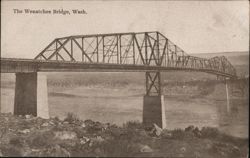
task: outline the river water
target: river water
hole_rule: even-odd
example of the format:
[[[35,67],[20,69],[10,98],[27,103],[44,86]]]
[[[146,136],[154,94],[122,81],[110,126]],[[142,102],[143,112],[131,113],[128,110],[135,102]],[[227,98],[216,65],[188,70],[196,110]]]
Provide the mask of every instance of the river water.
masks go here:
[[[143,94],[143,90],[135,87],[129,88],[114,88],[92,87],[81,87],[62,89],[49,87],[49,99],[48,97],[49,104],[50,116],[57,116],[62,119],[70,112],[74,113],[83,120],[87,119],[91,119],[96,121],[114,123],[120,125],[128,121],[135,120],[142,121]],[[190,125],[196,126],[200,128],[204,126],[217,127],[225,133],[239,137],[248,137],[248,105],[247,100],[237,99],[230,99],[230,112],[227,111],[227,104],[225,99],[214,99],[203,97],[192,98],[183,96],[165,96],[165,108],[167,129],[184,128]],[[2,88],[1,89],[1,108],[2,112],[13,112],[14,88],[8,87]]]

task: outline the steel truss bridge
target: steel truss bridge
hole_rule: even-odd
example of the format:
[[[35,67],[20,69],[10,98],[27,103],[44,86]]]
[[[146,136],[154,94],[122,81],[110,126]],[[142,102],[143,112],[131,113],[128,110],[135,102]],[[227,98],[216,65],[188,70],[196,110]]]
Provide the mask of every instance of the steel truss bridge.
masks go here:
[[[160,72],[172,70],[197,71],[209,73],[226,78],[236,78],[236,70],[228,60],[223,56],[217,56],[209,59],[201,58],[189,55],[162,34],[156,31],[157,32],[119,33],[106,34],[84,35],[70,36],[55,39],[33,59],[1,58],[1,73],[5,73],[12,72],[16,73],[21,72],[37,72],[41,71],[45,72],[54,71],[84,71],[88,70],[95,71],[146,71],[146,95],[161,95],[161,81]]]

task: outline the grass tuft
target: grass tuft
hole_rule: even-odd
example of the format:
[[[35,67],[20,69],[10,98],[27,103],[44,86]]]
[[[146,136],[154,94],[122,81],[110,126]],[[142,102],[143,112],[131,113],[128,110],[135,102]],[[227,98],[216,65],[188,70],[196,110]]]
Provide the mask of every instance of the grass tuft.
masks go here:
[[[79,117],[75,114],[70,112],[68,113],[67,114],[67,115],[65,119],[63,120],[68,122],[71,123],[75,123],[80,121]]]

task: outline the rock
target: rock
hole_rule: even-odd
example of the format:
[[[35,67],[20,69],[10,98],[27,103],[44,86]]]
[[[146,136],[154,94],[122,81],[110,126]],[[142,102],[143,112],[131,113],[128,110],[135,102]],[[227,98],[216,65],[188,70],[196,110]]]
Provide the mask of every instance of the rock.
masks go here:
[[[9,118],[8,117],[4,117],[5,121],[9,121]]]
[[[40,126],[45,127],[49,126],[49,123],[46,122],[44,123]]]
[[[193,131],[194,135],[199,138],[203,135],[202,134],[198,128],[196,127]]]
[[[56,124],[52,121],[49,121],[50,126],[51,125],[55,125]]]
[[[85,120],[84,122],[86,126],[92,126],[96,123],[94,121],[87,119],[89,120]]]
[[[152,124],[154,125],[154,132],[156,136],[160,136],[162,132],[162,129],[158,126],[156,124]]]
[[[68,121],[64,121],[63,124],[69,124],[69,122]]]
[[[97,138],[90,139],[95,143],[100,143],[104,141],[104,139],[100,136],[95,137]]]
[[[179,149],[181,150],[180,151],[183,153],[187,150],[185,149],[187,148],[183,147]]]
[[[26,120],[27,119],[29,119],[33,116],[29,115],[25,115]]]
[[[223,151],[219,151],[219,154],[223,156],[226,156],[226,153]]]
[[[147,152],[153,152],[153,150],[147,145],[145,145],[141,147],[140,152],[144,153]]]
[[[241,152],[240,153],[240,149],[236,146],[233,146],[232,151],[233,154],[239,156]]]
[[[23,130],[18,130],[19,133],[26,134],[30,132],[30,130],[29,129],[25,129]]]
[[[70,139],[71,140],[77,138],[77,136],[75,132],[67,131],[56,131],[58,132],[54,132],[55,136],[55,138],[62,139],[60,140],[65,140]]]
[[[80,144],[85,144],[89,142],[91,140],[89,138],[82,136],[84,137],[80,138]]]
[[[81,127],[85,128],[86,126],[84,122],[81,124]]]
[[[90,146],[88,147],[92,147],[93,145],[93,141],[90,141],[88,145]]]
[[[108,129],[109,125],[110,124],[103,124],[103,128],[102,129],[103,131]]]
[[[161,134],[162,137],[165,138],[171,138],[172,137],[172,133],[170,131],[164,130],[163,131]]]
[[[39,152],[41,150],[37,149],[31,149],[32,152]]]

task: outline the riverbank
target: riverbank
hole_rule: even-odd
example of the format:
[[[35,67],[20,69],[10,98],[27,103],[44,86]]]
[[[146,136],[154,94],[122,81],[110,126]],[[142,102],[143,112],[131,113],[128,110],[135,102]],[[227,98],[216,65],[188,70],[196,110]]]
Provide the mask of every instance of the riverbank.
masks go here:
[[[91,120],[81,121],[76,115],[69,113],[65,119],[61,120],[56,117],[48,119],[44,119],[30,116],[14,116],[10,114],[0,114],[0,156],[62,156],[66,157],[71,156],[82,156],[129,157],[133,156],[144,157],[196,157],[219,158],[230,157],[234,158],[247,157],[248,149],[248,139],[238,138],[226,135],[220,132],[215,128],[208,127],[198,128],[190,126],[181,131],[181,129],[169,130],[165,129],[163,130],[156,126],[146,127],[138,122],[131,122],[125,123],[121,128],[114,124],[95,122]]]

